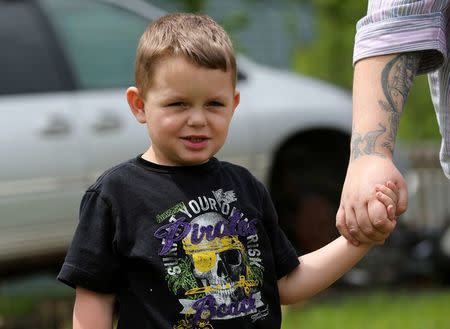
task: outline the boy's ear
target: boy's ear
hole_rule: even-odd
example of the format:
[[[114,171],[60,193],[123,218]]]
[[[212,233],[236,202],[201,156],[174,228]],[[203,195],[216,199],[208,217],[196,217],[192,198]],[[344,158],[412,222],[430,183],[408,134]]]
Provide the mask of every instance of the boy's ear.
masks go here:
[[[233,111],[233,113],[239,104],[240,102],[240,92],[237,90],[235,90],[234,98]]]
[[[142,123],[146,123],[146,119],[144,107],[144,102],[139,93],[138,89],[135,87],[129,87],[126,92],[126,95],[128,103],[133,114],[136,118],[138,122]]]

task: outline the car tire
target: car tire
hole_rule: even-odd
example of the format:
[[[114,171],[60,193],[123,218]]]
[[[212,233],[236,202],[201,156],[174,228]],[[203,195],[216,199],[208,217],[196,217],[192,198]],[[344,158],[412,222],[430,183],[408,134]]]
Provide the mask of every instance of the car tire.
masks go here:
[[[336,238],[338,234],[335,225],[335,217],[338,207],[349,156],[349,136],[335,131],[318,130],[296,136],[281,147],[277,153],[271,173],[270,188],[274,203],[278,213],[280,225],[299,254],[310,252],[319,248]]]

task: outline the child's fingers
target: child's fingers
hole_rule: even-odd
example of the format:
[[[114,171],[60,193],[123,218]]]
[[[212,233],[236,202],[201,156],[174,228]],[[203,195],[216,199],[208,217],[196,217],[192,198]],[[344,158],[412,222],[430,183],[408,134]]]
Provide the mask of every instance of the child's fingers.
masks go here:
[[[390,204],[387,208],[387,210],[388,218],[392,221],[396,219],[396,207],[395,207],[391,205]]]
[[[393,200],[387,195],[381,192],[377,192],[376,195],[378,200],[382,202],[385,206],[387,208],[389,206],[393,206],[395,205]]]
[[[388,196],[392,200],[395,205],[397,205],[398,201],[398,190],[394,183],[388,182],[387,181],[386,185],[382,185],[378,184],[376,185],[375,190],[378,192],[380,192]]]
[[[395,217],[395,209],[396,209],[394,201],[387,195],[381,192],[377,192],[376,195],[378,200],[383,203],[386,208],[389,219],[393,220]]]
[[[398,204],[399,198],[399,189],[396,184],[391,181],[387,181],[385,185],[387,187],[394,193],[394,195],[390,197],[396,202],[394,203]]]
[[[368,202],[368,214],[374,228],[378,232],[383,235],[377,237],[378,241],[386,239],[393,229],[395,221],[390,220],[388,213],[387,208],[382,201],[375,199]]]

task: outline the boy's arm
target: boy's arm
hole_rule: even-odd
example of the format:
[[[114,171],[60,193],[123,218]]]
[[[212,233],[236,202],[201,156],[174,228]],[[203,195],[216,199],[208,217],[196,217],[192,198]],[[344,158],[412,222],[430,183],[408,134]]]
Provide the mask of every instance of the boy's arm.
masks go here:
[[[78,287],[76,288],[76,296],[73,314],[73,329],[112,329],[113,321],[113,312],[115,296],[110,294],[102,294],[98,293]]]
[[[372,245],[366,244],[360,244],[358,247],[353,245],[341,236],[325,246],[315,251],[299,257],[300,263],[296,269],[278,281],[278,286],[281,304],[293,304],[308,299],[328,287],[356,264],[369,250]]]

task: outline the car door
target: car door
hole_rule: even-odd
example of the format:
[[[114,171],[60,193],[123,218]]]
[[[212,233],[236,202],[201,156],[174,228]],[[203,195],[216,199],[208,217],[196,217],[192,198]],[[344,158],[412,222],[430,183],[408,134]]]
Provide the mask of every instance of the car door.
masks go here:
[[[121,7],[107,2],[86,0],[42,0],[41,3],[57,32],[58,36],[73,67],[78,85],[74,103],[77,112],[83,119],[82,131],[87,172],[92,182],[105,169],[145,151],[150,144],[145,127],[137,122],[129,109],[126,99],[126,88],[134,84],[134,61],[138,39],[151,20]]]
[[[78,115],[72,111],[70,91],[73,87],[70,71],[64,64],[62,55],[52,37],[52,33],[33,1],[1,1],[0,6],[0,41],[2,45],[0,53],[0,231],[0,261],[10,258],[18,258],[56,250],[69,239],[77,212],[83,173]]]

